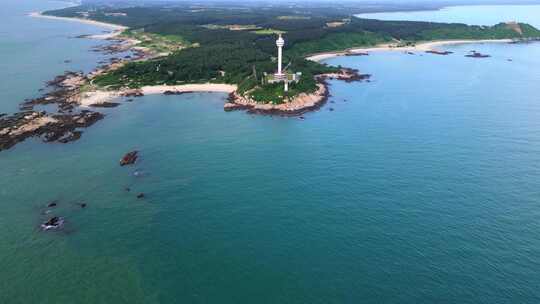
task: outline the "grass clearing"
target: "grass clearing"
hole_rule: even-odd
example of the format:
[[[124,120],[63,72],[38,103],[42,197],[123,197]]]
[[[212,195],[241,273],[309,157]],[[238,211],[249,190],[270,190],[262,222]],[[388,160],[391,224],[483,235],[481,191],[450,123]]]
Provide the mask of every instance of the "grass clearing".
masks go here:
[[[268,28],[270,29],[262,29],[255,31],[252,32],[259,35],[273,35],[284,34],[287,32],[285,31],[279,30]]]

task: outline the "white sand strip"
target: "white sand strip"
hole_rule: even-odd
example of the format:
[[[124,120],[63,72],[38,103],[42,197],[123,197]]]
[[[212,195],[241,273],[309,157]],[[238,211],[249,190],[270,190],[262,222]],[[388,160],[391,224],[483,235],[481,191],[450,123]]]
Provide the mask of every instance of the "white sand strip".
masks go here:
[[[425,51],[432,51],[437,49],[437,47],[441,47],[447,45],[472,44],[489,43],[508,43],[512,41],[511,39],[501,39],[497,40],[448,40],[434,41],[419,43],[414,46],[398,47],[394,44],[385,44],[373,47],[355,48],[338,52],[327,52],[313,55],[306,58],[307,59],[316,62],[335,57],[342,56],[349,54],[374,52],[383,51]]]
[[[230,93],[236,91],[237,85],[207,83],[205,84],[191,84],[170,86],[166,85],[150,86],[141,87],[140,91],[145,95],[162,94],[167,91],[171,91],[180,93],[197,92],[206,92],[210,93],[215,92]],[[101,104],[109,102],[125,93],[124,91],[92,91],[83,93],[79,102],[82,107],[88,107],[92,105]]]
[[[141,88],[143,94],[147,95],[152,94],[162,94],[167,91],[180,92],[178,93],[187,92],[219,92],[230,93],[236,91],[237,87],[236,85],[224,84],[206,83],[204,84],[191,84],[171,86],[167,85],[151,86],[146,86]]]

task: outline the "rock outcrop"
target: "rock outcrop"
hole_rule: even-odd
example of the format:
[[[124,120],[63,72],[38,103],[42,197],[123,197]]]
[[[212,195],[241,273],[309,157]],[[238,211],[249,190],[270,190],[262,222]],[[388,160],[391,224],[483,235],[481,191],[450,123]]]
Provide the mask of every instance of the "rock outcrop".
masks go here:
[[[7,149],[24,140],[30,137],[42,137],[43,141],[48,142],[57,141],[63,143],[71,142],[80,138],[82,133],[78,128],[85,128],[92,125],[104,117],[101,113],[84,110],[79,113],[73,114],[56,114],[50,115],[45,112],[27,111],[16,113],[12,115],[0,118],[0,151]]]
[[[127,153],[121,158],[120,162],[120,166],[124,166],[134,164],[138,158],[138,151],[132,151]]]

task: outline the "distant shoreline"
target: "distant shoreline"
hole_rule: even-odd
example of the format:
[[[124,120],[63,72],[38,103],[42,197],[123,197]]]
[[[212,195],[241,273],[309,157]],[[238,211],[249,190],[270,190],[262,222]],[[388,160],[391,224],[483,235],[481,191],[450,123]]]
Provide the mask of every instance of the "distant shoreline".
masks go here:
[[[123,31],[128,29],[128,27],[110,23],[103,22],[87,19],[71,17],[61,17],[55,16],[45,15],[41,12],[32,12],[27,15],[31,17],[50,19],[55,20],[57,20],[77,22],[100,27],[104,27],[117,31]]]
[[[367,47],[353,48],[342,51],[324,52],[310,55],[305,59],[317,62],[335,57],[357,55],[364,53],[386,51],[399,51],[406,52],[421,51],[419,52],[434,51],[438,49],[436,48],[448,45],[470,44],[483,43],[508,43],[512,42],[512,39],[483,39],[481,40],[448,40],[430,41],[419,43],[413,46],[398,47],[394,44],[382,44],[371,47]]]

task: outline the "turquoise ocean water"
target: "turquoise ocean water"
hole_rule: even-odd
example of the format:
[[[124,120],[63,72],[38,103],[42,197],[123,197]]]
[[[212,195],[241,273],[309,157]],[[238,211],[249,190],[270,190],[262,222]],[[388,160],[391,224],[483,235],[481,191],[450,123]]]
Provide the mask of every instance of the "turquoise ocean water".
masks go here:
[[[70,144],[44,144],[32,139],[0,154],[0,303],[538,303],[540,299],[540,119],[540,44],[515,45],[485,44],[448,47],[457,53],[451,56],[419,55],[384,52],[369,56],[333,58],[327,61],[374,74],[372,83],[331,82],[332,103],[317,112],[305,115],[306,119],[252,116],[241,112],[223,113],[224,94],[195,94],[176,96],[146,96],[106,111],[107,118],[85,131],[81,140]],[[24,12],[62,4],[29,0],[7,2],[11,13],[3,11],[0,45],[2,72],[0,106],[3,111],[15,110],[18,100],[34,96],[44,81],[67,69],[91,69],[102,56],[87,50],[100,42],[69,38],[70,36],[102,31],[90,26],[24,17]],[[54,233],[39,232],[38,225],[47,218],[45,205],[54,199],[60,204],[52,213],[66,217],[66,230]],[[133,168],[119,168],[118,158],[132,148],[141,150],[141,161]],[[479,61],[461,56],[473,48],[494,57]],[[145,201],[134,198],[139,191],[147,194]],[[19,36],[11,32],[14,27],[26,34]],[[85,210],[77,206],[82,202],[89,204]],[[66,67],[65,58],[74,60]]]

